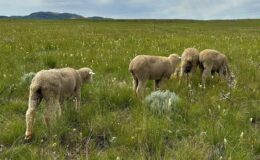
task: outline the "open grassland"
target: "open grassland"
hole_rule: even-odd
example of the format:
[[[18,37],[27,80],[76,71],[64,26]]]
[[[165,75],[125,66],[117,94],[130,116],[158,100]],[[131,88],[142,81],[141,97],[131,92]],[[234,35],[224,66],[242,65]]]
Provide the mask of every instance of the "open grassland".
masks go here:
[[[71,20],[61,21],[13,20],[0,20],[0,27],[0,153],[0,159],[98,159],[152,159],[207,160],[228,159],[237,160],[260,160],[260,20],[215,21],[104,21]],[[237,82],[236,89],[230,90],[225,83],[217,78],[209,80],[208,87],[204,90],[198,87],[200,73],[197,69],[193,87],[189,89],[183,82],[179,87],[175,79],[168,81],[165,88],[176,93],[182,101],[169,112],[161,114],[153,113],[146,104],[134,97],[132,90],[132,79],[128,70],[128,65],[131,59],[138,54],[168,55],[172,53],[181,54],[184,49],[190,47],[195,47],[201,51],[206,48],[214,48],[226,54],[229,60],[231,69],[236,76]],[[76,68],[85,67],[91,67],[96,73],[93,84],[83,86],[82,91],[82,106],[79,114],[74,109],[73,102],[66,102],[65,110],[58,123],[49,131],[43,121],[44,102],[37,110],[33,140],[29,144],[23,141],[25,129],[25,113],[27,108],[29,80],[23,79],[26,74],[44,69],[67,66]],[[150,82],[146,91],[147,95],[151,93],[152,84]]]

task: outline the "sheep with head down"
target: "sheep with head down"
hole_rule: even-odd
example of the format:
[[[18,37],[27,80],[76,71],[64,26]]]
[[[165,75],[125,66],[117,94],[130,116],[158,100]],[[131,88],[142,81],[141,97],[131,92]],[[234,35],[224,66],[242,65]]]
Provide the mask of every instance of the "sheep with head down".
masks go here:
[[[229,68],[227,57],[222,53],[219,52],[219,51],[211,49],[206,49],[202,51],[201,51],[199,55],[199,66],[201,70],[202,74],[202,84],[205,89],[206,78],[211,75],[213,75],[216,73],[218,73],[222,79],[225,79],[230,85],[232,84],[235,77],[231,74],[231,72]]]
[[[70,97],[75,98],[76,104],[76,109],[79,109],[80,105],[80,99],[81,87],[84,83],[88,83],[92,82],[92,75],[94,74],[90,68],[82,68],[78,70],[71,68],[62,68],[60,69],[42,70],[38,72],[32,80],[30,86],[29,101],[28,108],[26,114],[26,127],[25,140],[30,140],[32,137],[32,132],[35,115],[35,112],[37,107],[43,99],[46,101],[46,107],[44,115],[45,123],[49,126],[51,117],[56,117],[57,115],[61,116],[61,108],[65,99],[70,98]]]
[[[190,86],[190,80],[192,76],[196,71],[197,67],[199,63],[199,51],[195,48],[186,48],[182,54],[181,58],[180,75],[180,84],[184,75],[186,76],[187,82]]]
[[[147,82],[149,80],[154,80],[154,90],[159,89],[162,83],[166,80],[170,78],[171,76],[175,71],[176,66],[180,63],[180,57],[176,54],[172,54],[167,57],[159,56],[143,55],[139,55],[137,56],[130,62],[129,67],[129,71],[131,72],[133,79],[133,88],[136,95],[142,98],[143,98],[144,94],[144,90]]]

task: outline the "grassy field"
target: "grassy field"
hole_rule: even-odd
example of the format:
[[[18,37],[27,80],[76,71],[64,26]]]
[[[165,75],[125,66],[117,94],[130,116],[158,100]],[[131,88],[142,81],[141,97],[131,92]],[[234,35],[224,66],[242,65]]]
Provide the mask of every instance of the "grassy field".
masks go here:
[[[0,159],[103,159],[166,159],[189,160],[260,160],[260,20],[214,21],[155,21],[149,20],[127,21],[99,21],[77,20],[44,21],[32,20],[0,20],[0,27]],[[158,114],[152,111],[148,105],[134,96],[132,90],[132,79],[128,69],[128,65],[131,59],[138,54],[168,55],[172,53],[181,54],[184,49],[190,47],[195,47],[200,50],[211,48],[216,49],[226,54],[229,60],[231,69],[235,74],[237,82],[236,88],[230,90],[226,84],[217,77],[210,80],[206,90],[199,88],[200,74],[198,69],[191,90],[183,82],[180,86],[176,79],[168,81],[165,88],[176,93],[180,99],[180,103],[172,108],[169,112]],[[75,112],[73,102],[67,101],[65,110],[58,123],[51,129],[46,128],[43,120],[44,102],[37,110],[33,140],[29,143],[24,143],[25,121],[25,113],[27,108],[29,80],[25,77],[31,72],[36,72],[42,69],[64,67],[68,66],[76,68],[85,67],[91,67],[96,73],[93,84],[83,86],[82,91],[82,107],[79,113]],[[152,91],[152,83],[149,83],[146,92],[148,96]]]

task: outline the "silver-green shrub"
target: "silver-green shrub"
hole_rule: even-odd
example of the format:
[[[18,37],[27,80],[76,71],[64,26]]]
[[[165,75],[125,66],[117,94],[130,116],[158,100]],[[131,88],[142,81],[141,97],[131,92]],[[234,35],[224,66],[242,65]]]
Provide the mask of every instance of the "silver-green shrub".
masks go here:
[[[25,73],[21,78],[21,84],[29,85],[31,82],[31,81],[35,75],[37,73],[32,72],[28,72],[30,73]]]
[[[155,113],[160,114],[158,115],[169,112],[175,107],[177,107],[178,103],[180,100],[180,98],[173,92],[167,91],[169,90],[163,91],[159,91],[153,92],[148,96],[145,99],[145,101],[148,107]]]

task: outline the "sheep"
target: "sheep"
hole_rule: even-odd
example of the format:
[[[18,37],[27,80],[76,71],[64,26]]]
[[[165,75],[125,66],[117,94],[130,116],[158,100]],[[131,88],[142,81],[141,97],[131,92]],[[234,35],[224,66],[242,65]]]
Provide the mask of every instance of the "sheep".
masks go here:
[[[176,67],[180,61],[180,57],[176,54],[172,54],[167,57],[159,56],[143,55],[139,55],[134,58],[130,63],[129,66],[129,70],[132,75],[133,79],[133,89],[136,96],[143,98],[144,94],[144,89],[148,80],[154,80],[154,90],[155,90],[159,89],[161,85],[165,80],[169,79],[174,72]]]
[[[226,56],[222,53],[219,52],[219,51],[211,49],[206,49],[202,51],[201,51],[199,55],[199,66],[202,73],[202,84],[204,89],[205,87],[206,79],[210,74],[213,75],[217,72],[221,77],[223,79],[227,80],[227,81],[230,85],[234,79],[234,77],[231,73],[228,65],[228,61]]]
[[[78,70],[71,68],[62,68],[60,69],[42,70],[38,72],[32,80],[30,86],[29,101],[28,108],[26,112],[26,125],[25,140],[30,140],[32,137],[32,132],[35,115],[35,111],[37,107],[43,99],[46,101],[46,107],[44,115],[44,118],[47,126],[49,126],[49,121],[52,116],[56,116],[56,114],[61,115],[61,109],[63,105],[64,100],[71,97],[75,98],[76,104],[76,109],[79,110],[80,104],[80,90],[83,83],[92,83],[92,75],[96,74],[89,68],[82,68]]]
[[[187,83],[190,87],[190,80],[192,76],[196,71],[199,61],[199,51],[195,48],[186,48],[182,54],[181,58],[180,75],[180,79],[179,83],[180,85],[183,76],[186,75]]]

